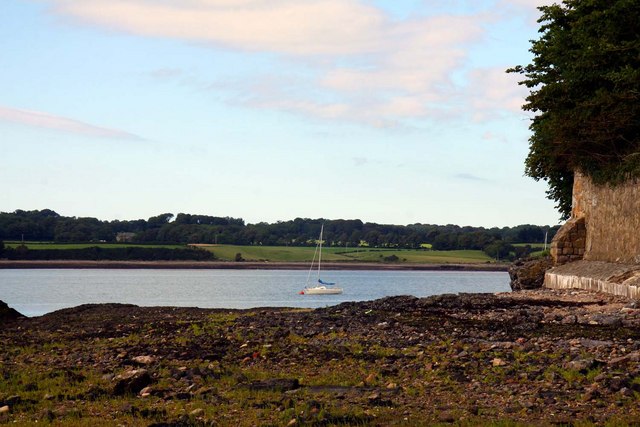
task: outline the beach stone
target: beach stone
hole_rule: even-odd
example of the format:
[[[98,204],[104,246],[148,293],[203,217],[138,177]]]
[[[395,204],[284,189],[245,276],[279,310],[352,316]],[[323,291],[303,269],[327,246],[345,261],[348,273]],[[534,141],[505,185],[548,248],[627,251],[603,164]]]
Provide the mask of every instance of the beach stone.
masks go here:
[[[613,392],[617,392],[624,388],[627,388],[629,385],[629,380],[626,378],[616,377],[609,379],[609,383],[608,385],[609,389]]]
[[[155,358],[153,356],[143,355],[141,356],[136,356],[132,358],[132,361],[140,365],[149,365],[155,362]]]
[[[497,367],[505,366],[507,363],[503,360],[499,358],[494,358],[492,361],[492,366]]]
[[[126,372],[115,377],[116,382],[113,388],[113,395],[122,395],[130,393],[133,394],[138,394],[142,389],[151,384],[152,380],[147,370],[143,369],[139,369]]]
[[[624,356],[616,357],[609,360],[608,364],[613,367],[619,367],[633,362],[637,363],[640,359],[640,352],[633,352]]]
[[[613,326],[615,327],[622,326],[622,317],[615,315],[610,315],[599,314],[591,316],[590,322],[596,322],[592,324],[607,326]]]
[[[205,410],[201,408],[197,408],[190,412],[189,415],[193,417],[198,417],[204,415],[205,411]]]
[[[142,397],[147,397],[152,394],[153,389],[149,386],[146,386],[140,390],[138,394]]]
[[[590,401],[597,398],[601,395],[599,388],[597,385],[592,385],[592,386],[585,390],[585,394],[583,396],[583,401],[586,402]]]
[[[364,380],[364,384],[368,386],[369,386],[373,385],[376,381],[376,376],[374,373],[370,373]]]
[[[565,363],[563,367],[566,369],[574,369],[580,371],[587,371],[595,366],[596,362],[592,359],[576,359]]]

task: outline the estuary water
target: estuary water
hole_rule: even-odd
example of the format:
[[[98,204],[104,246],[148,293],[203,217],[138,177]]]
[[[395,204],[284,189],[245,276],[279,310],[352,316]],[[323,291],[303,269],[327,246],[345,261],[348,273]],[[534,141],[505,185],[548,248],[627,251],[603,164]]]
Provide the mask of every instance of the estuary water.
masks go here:
[[[409,295],[420,297],[446,293],[475,292],[491,293],[509,291],[509,278],[507,272],[399,271],[323,271],[323,280],[337,282],[345,291],[339,295],[299,295],[307,280],[308,271],[292,270],[198,270],[112,269],[0,269],[0,299],[26,316],[38,316],[57,310],[89,303],[128,303],[143,306],[172,306],[214,308],[294,307],[303,308],[315,308],[333,305],[348,301],[360,301],[378,299],[386,296]]]

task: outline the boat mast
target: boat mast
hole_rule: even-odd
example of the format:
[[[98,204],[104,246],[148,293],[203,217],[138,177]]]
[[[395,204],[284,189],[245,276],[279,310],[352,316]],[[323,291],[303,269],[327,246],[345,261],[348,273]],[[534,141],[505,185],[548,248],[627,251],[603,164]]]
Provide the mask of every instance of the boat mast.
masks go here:
[[[322,249],[322,244],[323,232],[324,222],[321,226],[320,237],[319,244],[319,248],[318,267],[318,279],[320,279],[320,269],[321,265]]]

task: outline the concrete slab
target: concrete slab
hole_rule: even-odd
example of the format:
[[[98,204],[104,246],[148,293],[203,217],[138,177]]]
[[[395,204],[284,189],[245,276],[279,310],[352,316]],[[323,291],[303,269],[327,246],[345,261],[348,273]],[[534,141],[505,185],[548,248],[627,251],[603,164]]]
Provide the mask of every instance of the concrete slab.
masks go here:
[[[582,289],[607,293],[640,300],[640,265],[634,264],[622,264],[597,261],[586,261],[582,260],[570,263],[552,268],[545,273],[544,287],[554,289]]]

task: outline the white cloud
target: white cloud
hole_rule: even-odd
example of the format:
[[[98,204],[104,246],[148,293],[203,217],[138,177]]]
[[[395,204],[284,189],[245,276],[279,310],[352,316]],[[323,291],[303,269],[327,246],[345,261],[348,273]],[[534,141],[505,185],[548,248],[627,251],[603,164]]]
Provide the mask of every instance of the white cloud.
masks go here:
[[[392,126],[411,118],[438,118],[472,112],[476,118],[485,118],[499,110],[515,111],[521,107],[522,97],[514,82],[493,72],[483,75],[484,71],[473,73],[469,87],[454,82],[454,74],[465,74],[470,50],[484,40],[487,24],[506,17],[505,8],[524,8],[530,13],[547,0],[496,0],[494,13],[484,11],[475,15],[424,15],[398,20],[382,9],[362,0],[40,0],[50,3],[54,13],[82,23],[141,36],[177,39],[238,51],[274,53],[289,66],[300,68],[307,77],[278,82],[274,87],[256,88],[255,80],[264,81],[258,69],[254,80],[224,86],[216,81],[208,87],[231,92],[230,102],[253,107],[275,109],[326,119],[342,119],[378,126]],[[155,77],[178,78],[177,70],[157,70]],[[481,90],[476,90],[477,84],[483,85]]]
[[[181,69],[173,68],[160,68],[162,69],[157,69],[150,72],[149,74],[152,78],[163,80],[176,78],[182,76],[183,72]]]
[[[518,6],[533,10],[540,6],[552,5],[551,4],[560,2],[560,0],[501,0],[499,4],[502,6]]]
[[[493,68],[477,69],[470,72],[469,77],[470,83],[468,89],[470,100],[470,105],[474,113],[474,119],[479,120],[484,120],[502,112],[508,111],[516,113],[521,111],[522,106],[528,93],[526,87],[518,85],[518,81],[522,78],[519,75],[506,73],[504,68],[497,67]]]
[[[350,54],[364,52],[373,52],[381,41],[388,18],[378,9],[354,0],[279,0],[249,1],[207,0],[171,0],[159,1],[137,0],[49,0],[53,5],[53,11],[58,14],[71,17],[80,21],[143,36],[164,37],[210,43],[234,49],[275,52],[296,55],[319,54]]]
[[[138,136],[131,133],[120,130],[101,127],[86,123],[73,119],[49,114],[43,112],[24,110],[0,106],[0,120],[6,122],[15,123],[35,128],[44,129],[49,129],[68,133],[94,137],[118,139],[131,139],[138,140],[143,139]]]

